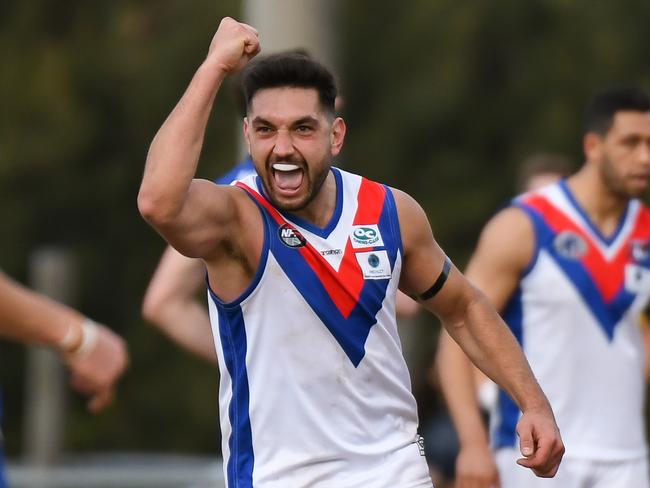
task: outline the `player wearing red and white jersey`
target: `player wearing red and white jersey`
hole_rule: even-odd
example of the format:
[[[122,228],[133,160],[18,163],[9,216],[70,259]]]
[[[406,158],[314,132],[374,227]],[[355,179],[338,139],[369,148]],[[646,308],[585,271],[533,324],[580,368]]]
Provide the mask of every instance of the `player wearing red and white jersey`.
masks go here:
[[[483,296],[453,267],[435,241],[423,210],[407,194],[332,168],[332,159],[340,153],[347,130],[343,119],[334,115],[336,88],[332,74],[310,58],[295,54],[271,56],[251,64],[242,75],[247,107],[243,130],[259,179],[231,187],[193,179],[213,101],[226,75],[244,67],[260,49],[256,29],[228,18],[222,20],[204,63],[199,67],[189,87],[152,142],[138,199],[141,214],[178,250],[188,256],[201,258],[206,264],[210,289],[210,304],[224,377],[220,391],[222,424],[227,441],[226,481],[229,488],[349,488],[362,486],[411,488],[432,486],[416,442],[414,405],[395,330],[394,297],[396,288],[418,297],[426,309],[436,314],[473,359],[516,399],[524,414],[519,423],[525,464],[541,476],[554,476],[564,449],[549,405],[512,335]]]
[[[489,296],[516,336],[552,406],[566,445],[566,456],[555,479],[542,483],[512,463],[516,438],[515,426],[520,414],[512,400],[502,391],[493,420],[492,441],[496,454],[498,475],[490,457],[473,395],[468,363],[447,336],[442,339],[440,353],[442,381],[462,442],[458,463],[459,486],[494,487],[500,478],[501,488],[539,487],[584,488],[649,488],[648,469],[643,409],[645,358],[640,317],[650,298],[650,211],[637,199],[650,185],[650,99],[637,89],[615,89],[595,95],[588,110],[584,146],[586,162],[579,172],[558,183],[523,195],[488,222],[466,272],[470,279]]]
[[[253,486],[274,482],[288,486],[317,486],[320,479],[334,486],[393,486],[397,480],[405,486],[430,486],[428,471],[417,442],[417,412],[397,332],[395,301],[403,254],[399,222],[393,194],[388,187],[332,167],[336,188],[336,206],[328,223],[322,227],[278,209],[266,198],[260,177],[254,175],[238,183],[259,207],[264,219],[264,243],[257,273],[249,288],[235,302],[225,303],[211,292],[209,299],[221,375],[220,397],[225,472],[252,470]]]

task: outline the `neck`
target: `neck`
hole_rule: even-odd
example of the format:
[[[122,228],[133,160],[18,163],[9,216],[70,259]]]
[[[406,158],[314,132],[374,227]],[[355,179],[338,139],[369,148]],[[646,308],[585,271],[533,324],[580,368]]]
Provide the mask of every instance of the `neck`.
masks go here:
[[[587,163],[577,173],[567,179],[567,183],[576,200],[587,214],[594,225],[598,227],[603,235],[610,235],[615,231],[628,204],[630,198],[623,198],[608,188],[595,166]]]

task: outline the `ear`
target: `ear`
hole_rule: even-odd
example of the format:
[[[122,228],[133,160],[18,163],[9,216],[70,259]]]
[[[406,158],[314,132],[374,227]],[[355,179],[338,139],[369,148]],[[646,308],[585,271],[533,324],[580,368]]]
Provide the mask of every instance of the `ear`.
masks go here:
[[[583,138],[583,149],[586,161],[598,160],[601,158],[602,150],[603,140],[601,136],[594,132],[588,132]]]
[[[250,128],[249,124],[248,119],[247,117],[244,117],[243,122],[243,133],[245,141],[247,146],[247,150],[248,154],[251,154],[250,133],[249,132]]]
[[[346,126],[344,120],[340,117],[338,117],[333,121],[330,136],[330,142],[331,154],[333,157],[337,156],[340,152],[342,148],[344,142],[346,131]]]

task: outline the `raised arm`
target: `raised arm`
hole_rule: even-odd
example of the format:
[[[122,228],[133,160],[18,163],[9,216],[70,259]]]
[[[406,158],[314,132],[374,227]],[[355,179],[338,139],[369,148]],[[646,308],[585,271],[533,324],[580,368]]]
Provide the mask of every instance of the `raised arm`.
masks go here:
[[[205,265],[198,259],[185,257],[171,247],[167,247],[149,284],[143,302],[142,311],[145,318],[178,344],[202,358],[212,363],[216,363],[216,357],[209,318],[206,308],[197,299],[196,295],[201,285],[205,290]]]
[[[125,343],[122,339],[104,326],[91,321],[77,311],[26,288],[0,273],[0,336],[28,344],[38,344],[50,346],[59,352],[72,374],[71,380],[74,387],[90,397],[88,408],[95,413],[107,406],[111,401],[116,382],[125,370],[128,360]]]
[[[507,392],[523,412],[518,428],[523,458],[518,461],[521,465],[531,468],[538,476],[549,477],[554,475],[559,465],[564,449],[549,403],[534,377],[520,347],[507,327],[483,293],[476,288],[452,265],[446,279],[438,291],[432,286],[444,273],[445,255],[434,239],[426,216],[418,204],[406,194],[395,191],[404,245],[404,262],[400,287],[405,292],[422,298],[422,305],[439,317],[446,330],[476,365]]]
[[[224,17],[211,43],[207,57],[196,72],[184,94],[156,135],[150,147],[138,199],[138,207],[144,218],[171,244],[183,254],[194,257],[204,257],[218,249],[219,245],[232,231],[232,225],[237,216],[235,201],[239,192],[236,188],[215,185],[205,180],[193,180],[199,159],[206,127],[216,95],[226,75],[241,69],[259,50],[257,32],[252,27]]]

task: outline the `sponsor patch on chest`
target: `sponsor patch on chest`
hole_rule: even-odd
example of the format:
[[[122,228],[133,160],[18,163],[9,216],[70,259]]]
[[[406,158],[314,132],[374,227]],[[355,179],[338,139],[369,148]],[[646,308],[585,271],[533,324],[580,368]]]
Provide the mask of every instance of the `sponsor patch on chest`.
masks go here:
[[[381,250],[379,251],[372,251],[356,253],[356,257],[365,279],[387,279],[391,277],[391,264],[386,250]]]
[[[374,224],[370,225],[354,225],[350,238],[353,248],[374,247],[380,247],[384,245],[381,235],[377,225]]]
[[[632,264],[628,264],[625,268],[625,289],[629,292],[637,294],[642,293],[647,293],[650,289],[650,270],[644,267]]]
[[[650,261],[650,241],[644,240],[633,240],[631,243],[631,250],[632,256],[637,263],[644,263]]]

